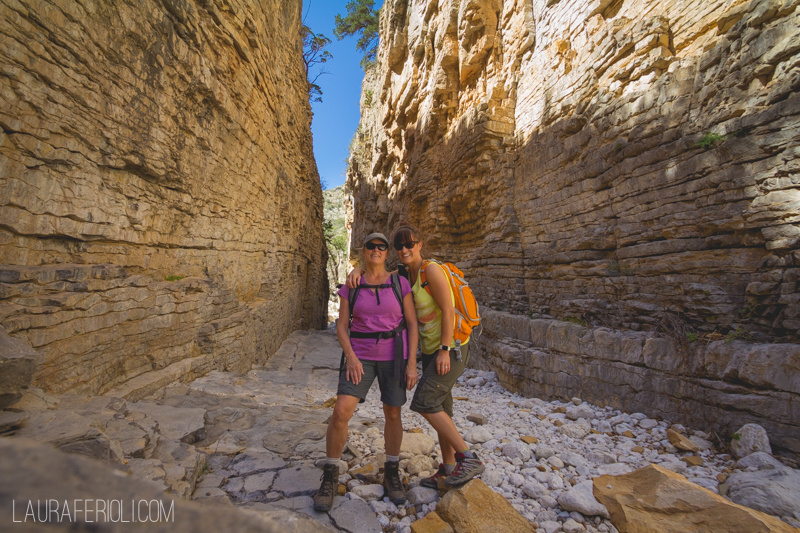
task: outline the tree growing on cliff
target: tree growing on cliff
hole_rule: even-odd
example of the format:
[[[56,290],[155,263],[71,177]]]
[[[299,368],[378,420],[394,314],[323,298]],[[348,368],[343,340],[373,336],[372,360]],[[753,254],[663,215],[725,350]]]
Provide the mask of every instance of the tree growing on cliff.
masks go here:
[[[314,33],[309,26],[303,24],[301,31],[303,43],[303,58],[305,66],[306,74],[309,85],[308,89],[310,101],[322,101],[322,94],[321,87],[316,83],[321,75],[328,73],[323,67],[312,76],[311,71],[314,66],[323,64],[333,57],[331,53],[324,48],[332,41],[321,33]]]
[[[335,23],[334,34],[339,41],[348,36],[360,35],[356,48],[364,54],[361,64],[365,70],[375,63],[379,41],[379,9],[375,9],[374,0],[350,0],[346,6],[347,14],[343,18],[339,13],[335,17]]]

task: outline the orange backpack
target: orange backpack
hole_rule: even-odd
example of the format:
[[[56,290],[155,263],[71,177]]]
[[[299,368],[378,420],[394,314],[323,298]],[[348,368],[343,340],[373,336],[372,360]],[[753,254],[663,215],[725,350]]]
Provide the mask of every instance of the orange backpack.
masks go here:
[[[456,344],[456,348],[460,348],[461,344],[467,341],[475,328],[479,325],[481,320],[477,302],[460,269],[451,263],[443,263],[433,260],[425,260],[420,270],[420,285],[432,296],[430,288],[426,278],[426,268],[428,264],[433,263],[440,265],[446,274],[455,299],[455,324],[454,337]]]

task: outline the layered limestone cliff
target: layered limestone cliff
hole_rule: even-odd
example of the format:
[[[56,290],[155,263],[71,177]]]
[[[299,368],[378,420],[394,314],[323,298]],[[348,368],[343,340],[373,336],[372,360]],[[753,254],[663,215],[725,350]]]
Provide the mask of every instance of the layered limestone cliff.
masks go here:
[[[703,418],[724,434],[747,420],[765,424],[776,444],[800,454],[800,345],[800,297],[796,280],[800,262],[800,190],[796,173],[800,165],[800,0],[712,0],[705,2],[638,0],[387,0],[381,12],[381,40],[377,65],[364,82],[361,123],[350,161],[347,186],[352,196],[352,243],[373,229],[387,231],[404,218],[420,226],[431,254],[460,263],[488,314],[487,330],[476,351],[478,364],[495,367],[508,385],[531,394],[567,397],[571,395],[680,420]]]
[[[212,369],[244,370],[270,356],[293,329],[325,326],[327,286],[322,228],[322,195],[312,151],[309,105],[299,37],[301,0],[159,0],[102,2],[3,0],[0,4],[0,274],[0,323],[7,333],[42,354],[34,376],[37,385],[53,392],[103,393],[149,371],[165,369],[165,377],[187,380]]]

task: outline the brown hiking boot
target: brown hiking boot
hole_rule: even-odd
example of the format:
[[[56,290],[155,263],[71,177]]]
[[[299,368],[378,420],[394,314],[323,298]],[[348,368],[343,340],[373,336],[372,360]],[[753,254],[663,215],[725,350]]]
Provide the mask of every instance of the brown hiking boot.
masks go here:
[[[338,494],[338,489],[339,483],[338,479],[339,473],[338,465],[334,464],[325,464],[323,469],[322,482],[320,488],[313,497],[314,505],[314,509],[319,512],[326,512],[331,509],[334,497]]]
[[[392,503],[399,505],[406,501],[406,494],[404,486],[399,475],[399,462],[384,462],[384,476],[383,485],[385,492],[385,496],[389,498]]]

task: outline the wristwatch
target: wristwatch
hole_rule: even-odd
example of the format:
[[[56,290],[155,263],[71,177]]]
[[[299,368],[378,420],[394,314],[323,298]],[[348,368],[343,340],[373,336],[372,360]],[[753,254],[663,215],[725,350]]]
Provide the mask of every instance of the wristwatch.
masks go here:
[[[439,350],[444,351],[450,351],[450,346],[446,345],[441,345],[439,349]]]

